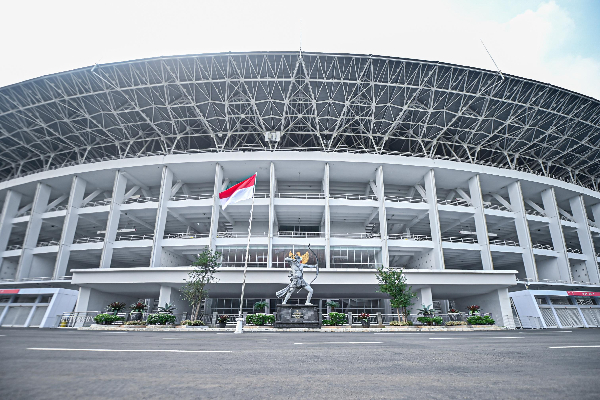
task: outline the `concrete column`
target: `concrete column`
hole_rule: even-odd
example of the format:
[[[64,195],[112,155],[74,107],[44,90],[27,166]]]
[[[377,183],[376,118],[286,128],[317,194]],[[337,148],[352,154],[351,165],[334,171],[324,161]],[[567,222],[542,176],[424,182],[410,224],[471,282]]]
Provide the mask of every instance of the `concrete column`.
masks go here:
[[[121,171],[116,171],[112,194],[112,198],[106,227],[104,245],[100,263],[100,268],[110,268],[112,258],[114,242],[115,241],[119,223],[121,209],[126,187],[127,179]]]
[[[66,275],[71,246],[73,242],[78,220],[78,215],[85,191],[86,185],[86,181],[78,176],[74,176],[73,178],[65,217],[54,270],[53,279],[57,279]]]
[[[162,172],[161,187],[159,197],[156,219],[154,230],[153,244],[150,262],[150,267],[161,267],[162,244],[165,228],[168,210],[167,204],[171,196],[173,177],[173,172],[165,165]]]
[[[0,216],[0,252],[5,252],[9,241],[13,225],[12,220],[17,214],[22,196],[21,194],[12,190],[8,190],[3,206],[1,215]]]
[[[472,205],[475,209],[474,217],[478,242],[480,249],[483,268],[485,270],[493,270],[493,264],[492,258],[490,250],[489,238],[482,197],[480,180],[479,175],[476,175],[469,180],[469,189]]]
[[[271,162],[270,167],[270,182],[269,211],[268,234],[268,252],[267,267],[272,268],[273,246],[273,241],[275,225],[274,223],[275,219],[275,213],[274,200],[276,193],[276,180],[274,163]]]
[[[330,231],[330,208],[329,201],[330,203],[329,186],[329,165],[327,162],[325,165],[323,181],[323,190],[325,198],[324,220],[325,246],[325,252],[326,268],[331,268],[331,260]]]
[[[190,313],[191,307],[181,297],[181,293],[177,290],[169,286],[161,286],[160,289],[159,302],[158,307],[164,307],[166,302],[175,305],[176,309],[173,314],[181,314],[186,312]],[[203,310],[200,311],[203,312]]]
[[[212,211],[211,217],[210,236],[209,234],[210,242],[210,249],[214,251],[216,250],[216,238],[217,236],[220,211],[219,194],[221,191],[223,179],[223,169],[217,162],[216,166],[215,177],[214,191]]]
[[[429,306],[433,307],[433,301],[431,287],[425,287],[416,290],[415,292],[417,296],[413,299],[414,304],[410,309],[410,314],[416,314],[418,309],[422,308],[424,306]]]
[[[426,199],[429,206],[429,218],[431,234],[433,245],[432,269],[445,269],[442,245],[442,241],[439,215],[438,211],[437,196],[434,170],[432,169],[425,175],[424,179],[426,194]]]
[[[523,249],[523,260],[527,278],[534,281],[538,281],[537,271],[530,233],[528,225],[526,209],[525,208],[521,185],[519,180],[508,185],[507,187],[512,210],[515,215],[515,224],[520,247]]]
[[[594,218],[594,222],[598,225],[600,225],[600,203],[591,206],[591,210]]]
[[[550,188],[543,191],[541,194],[545,212],[550,221],[549,224],[549,228],[553,244],[554,250],[558,252],[557,267],[558,265],[558,274],[562,280],[570,283],[572,281],[571,277],[570,268],[565,242],[556,200],[555,193],[553,188]]]
[[[507,287],[501,289],[497,289],[485,294],[463,297],[455,300],[456,308],[461,311],[465,311],[471,305],[480,305],[482,314],[491,313],[496,325],[501,326],[505,326],[514,330],[515,325]]]
[[[582,253],[587,257],[585,261],[587,272],[590,282],[596,284],[600,283],[600,278],[593,239],[591,233],[588,222],[587,213],[585,207],[584,200],[582,195],[578,195],[569,200],[572,213],[574,219],[577,224],[577,232],[582,251]]]
[[[29,278],[29,276],[33,261],[33,251],[37,245],[42,224],[42,215],[46,210],[46,209],[51,191],[51,187],[43,183],[38,183],[32,207],[32,210],[29,222],[27,228],[23,245],[23,249],[17,271],[17,280],[20,280],[24,278]]]
[[[389,265],[388,238],[387,221],[385,202],[384,180],[383,173],[383,166],[379,166],[376,173],[376,181],[377,195],[379,206],[379,219],[380,227],[381,245],[382,251],[381,249],[382,267],[387,269]]]

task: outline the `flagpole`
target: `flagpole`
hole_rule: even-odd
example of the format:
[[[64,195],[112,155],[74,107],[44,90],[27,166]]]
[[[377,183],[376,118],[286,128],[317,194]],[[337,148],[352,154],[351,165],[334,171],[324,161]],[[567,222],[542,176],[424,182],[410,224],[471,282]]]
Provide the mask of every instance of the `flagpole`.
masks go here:
[[[256,182],[253,188],[253,190],[251,206],[249,222],[248,236],[245,261],[243,279],[241,295],[239,312],[236,327],[235,333],[239,334],[243,332],[243,315],[242,310],[245,291],[246,279],[247,270],[249,255],[249,251],[251,235],[251,231],[252,221],[255,194]]]

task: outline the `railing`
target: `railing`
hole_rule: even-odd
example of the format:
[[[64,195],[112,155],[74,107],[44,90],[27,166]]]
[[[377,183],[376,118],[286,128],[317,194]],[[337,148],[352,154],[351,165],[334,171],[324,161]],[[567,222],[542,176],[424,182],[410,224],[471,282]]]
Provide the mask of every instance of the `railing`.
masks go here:
[[[392,234],[388,235],[388,239],[397,240],[407,240],[424,241],[428,241],[432,240],[430,236],[422,235],[416,235],[407,233],[403,233],[401,234]]]
[[[491,245],[495,245],[512,246],[519,247],[519,243],[510,240],[494,239],[496,240],[492,240],[488,243]]]
[[[540,249],[544,250],[548,250],[553,251],[554,249],[551,245],[537,244],[532,244],[532,248]]]
[[[163,239],[192,239],[207,238],[211,235],[208,233],[177,233],[173,234],[166,234]]]
[[[461,312],[459,313],[451,313],[445,314],[435,313],[433,316],[442,318],[443,324],[452,321],[460,321],[467,322],[467,318],[471,316],[467,313]],[[381,314],[381,321],[383,325],[390,325],[391,322],[398,321],[398,314]],[[346,315],[348,320],[353,324],[361,324],[360,313],[347,312]],[[420,314],[410,314],[406,319],[414,324],[413,325],[417,326],[424,325],[416,319],[424,316]],[[371,324],[378,324],[378,314],[374,313],[369,315],[368,319]],[[492,313],[481,313],[480,316],[488,316],[492,317]],[[328,319],[328,314],[323,314],[323,319]]]
[[[477,239],[475,238],[466,238],[448,237],[443,237],[442,240],[443,241],[454,243],[474,243],[474,244],[478,243]]]
[[[57,246],[60,244],[59,241],[51,240],[52,241],[39,242],[37,245],[37,247],[42,247]]]
[[[349,194],[330,194],[330,198],[332,199],[336,199],[357,200],[377,200],[377,197],[374,195],[369,195]]]
[[[75,327],[85,327],[95,323],[93,318],[101,312],[98,311],[90,311],[86,312],[80,312],[64,313],[61,315],[57,315],[56,322],[56,328],[62,327],[66,327],[70,328]]]
[[[11,245],[7,247],[7,250],[18,250],[23,248],[23,246],[18,244],[16,245]]]
[[[493,204],[488,202],[484,202],[483,205],[484,208],[489,209],[504,211],[511,212],[513,211],[507,208],[507,207],[503,205]]]
[[[97,243],[104,242],[105,238],[103,237],[82,237],[84,238],[79,238],[74,240],[74,244],[91,243]]]
[[[110,205],[112,199],[108,198],[110,199],[96,200],[98,201],[91,201],[85,204],[84,208],[91,207],[101,206]]]
[[[119,235],[116,237],[116,241],[132,241],[153,239],[154,238],[154,234],[149,234],[145,235]]]
[[[23,282],[42,281],[47,281],[52,280],[52,277],[32,277],[28,278],[22,278],[19,280]]]
[[[527,209],[525,210],[526,214],[537,216],[544,217],[546,216],[538,211],[531,209]]]
[[[47,212],[58,211],[62,210],[66,210],[67,206],[68,205],[60,205],[53,207],[45,211]]]
[[[158,198],[154,197],[145,197],[139,196],[141,197],[131,197],[125,200],[123,204],[141,203],[154,202],[158,202]]]
[[[197,195],[179,195],[173,196],[169,199],[172,201],[196,200],[202,200],[211,199],[213,198],[213,194],[201,194]]]
[[[357,239],[366,239],[377,238],[381,237],[379,233],[332,233],[331,232],[330,237],[348,238]]]
[[[400,202],[419,203],[426,202],[426,199],[422,198],[413,197],[397,196],[387,195],[383,197],[387,200],[393,202]]]
[[[324,199],[326,194],[322,193],[277,193],[276,197],[281,198],[288,198],[307,199]]]
[[[330,265],[331,268],[338,268],[361,269],[378,269],[382,267],[382,263],[370,262],[336,262],[334,257]]]
[[[325,236],[323,232],[306,232],[284,231],[279,231],[277,234],[278,237],[304,238],[317,238]]]
[[[217,238],[247,238],[248,236],[248,232],[217,232]],[[250,236],[257,237],[268,237],[268,236],[267,232],[257,233],[252,232]]]
[[[582,251],[580,249],[567,247],[566,251],[571,253],[582,254]]]
[[[469,202],[464,199],[460,198],[455,198],[457,199],[449,200],[438,200],[438,204],[443,205],[462,206],[466,207],[470,207],[471,205]]]

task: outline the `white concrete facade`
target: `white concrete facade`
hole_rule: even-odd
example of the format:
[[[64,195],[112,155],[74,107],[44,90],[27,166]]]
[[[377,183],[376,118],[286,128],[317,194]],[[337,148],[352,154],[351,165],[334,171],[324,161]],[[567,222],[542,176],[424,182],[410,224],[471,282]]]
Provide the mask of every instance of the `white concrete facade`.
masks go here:
[[[377,266],[403,267],[410,282],[423,299],[455,301],[457,305],[480,301],[505,326],[512,317],[507,293],[521,284],[590,290],[600,287],[600,276],[595,246],[600,246],[600,194],[584,187],[523,172],[442,160],[384,155],[278,151],[272,152],[235,152],[157,156],[80,165],[28,175],[0,183],[0,198],[4,199],[0,221],[0,287],[58,287],[81,288],[77,311],[97,310],[103,301],[127,301],[138,298],[177,299],[170,289],[180,289],[194,255],[207,246],[223,253],[223,267],[219,274],[220,282],[212,286],[213,297],[238,298],[242,282],[239,273],[246,246],[250,201],[241,202],[221,211],[216,195],[227,186],[258,172],[250,255],[247,294],[259,298],[274,298],[274,292],[288,281],[283,256],[289,251],[306,251],[308,243],[318,253],[322,272],[313,285],[316,298],[380,298],[374,276]]]

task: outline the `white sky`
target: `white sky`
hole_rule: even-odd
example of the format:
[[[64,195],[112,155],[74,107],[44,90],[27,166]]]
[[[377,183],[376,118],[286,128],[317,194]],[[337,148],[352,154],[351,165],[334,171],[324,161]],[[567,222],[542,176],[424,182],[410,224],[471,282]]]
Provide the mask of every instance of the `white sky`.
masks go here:
[[[560,0],[543,2],[534,0],[479,1],[475,0],[431,1],[326,0],[280,1],[178,1],[42,1],[4,0],[0,6],[2,21],[0,25],[0,87],[43,75],[92,65],[165,55],[194,54],[233,51],[293,51],[299,49],[301,40],[304,51],[385,55],[446,62],[488,69],[496,69],[480,42],[481,38],[503,72],[549,83],[600,99],[600,0]]]

